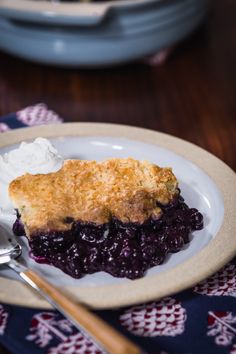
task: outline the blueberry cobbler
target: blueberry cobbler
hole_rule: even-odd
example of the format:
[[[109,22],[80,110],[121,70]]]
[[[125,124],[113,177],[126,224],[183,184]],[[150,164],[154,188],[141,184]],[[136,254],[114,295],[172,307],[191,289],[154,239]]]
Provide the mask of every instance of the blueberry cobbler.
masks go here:
[[[114,158],[101,162],[78,160],[66,160],[63,166],[59,171],[54,173],[33,175],[27,174],[16,179],[10,184],[9,190],[10,196],[18,213],[18,217],[13,228],[15,233],[19,235],[25,234],[29,241],[31,255],[37,262],[52,264],[75,278],[79,278],[86,274],[93,273],[99,271],[105,271],[117,277],[126,277],[132,279],[142,277],[149,268],[161,264],[169,253],[179,252],[188,241],[192,230],[200,230],[203,226],[203,218],[197,209],[189,208],[180,194],[177,179],[170,168],[162,168],[145,161],[138,161],[130,158],[124,159]]]

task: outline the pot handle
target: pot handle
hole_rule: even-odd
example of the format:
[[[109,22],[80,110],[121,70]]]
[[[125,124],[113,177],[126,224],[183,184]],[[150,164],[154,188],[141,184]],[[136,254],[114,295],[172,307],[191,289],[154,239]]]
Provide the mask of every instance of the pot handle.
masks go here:
[[[39,1],[19,0],[0,0],[0,16],[7,18],[9,20],[18,20],[26,22],[54,25],[55,24],[66,26],[95,26],[101,23],[111,10],[119,9],[123,9],[131,7],[133,8],[137,6],[154,2],[160,2],[161,5],[163,0],[127,0],[96,2],[86,2],[80,3],[76,2],[72,3],[58,2],[52,2],[43,0]]]

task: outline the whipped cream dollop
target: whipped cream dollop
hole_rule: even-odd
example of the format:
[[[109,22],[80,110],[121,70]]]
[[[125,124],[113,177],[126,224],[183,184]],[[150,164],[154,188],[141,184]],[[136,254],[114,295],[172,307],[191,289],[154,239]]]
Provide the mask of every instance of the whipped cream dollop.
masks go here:
[[[36,174],[45,174],[58,171],[63,166],[63,158],[58,153],[56,149],[47,139],[38,137],[31,143],[22,142],[18,148],[10,151],[2,156],[0,154],[0,217],[10,217],[14,212],[13,206],[8,195],[8,187],[11,181],[20,176],[24,175],[25,173]]]

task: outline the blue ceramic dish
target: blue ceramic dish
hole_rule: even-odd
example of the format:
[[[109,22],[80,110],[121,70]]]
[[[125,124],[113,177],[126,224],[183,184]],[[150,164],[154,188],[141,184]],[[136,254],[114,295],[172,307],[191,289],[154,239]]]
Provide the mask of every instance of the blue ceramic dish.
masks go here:
[[[18,56],[37,62],[56,65],[80,67],[95,67],[119,64],[138,59],[174,45],[188,35],[202,22],[206,15],[208,7],[208,0],[129,0],[89,3],[54,3],[42,1],[24,0],[0,0],[0,49]]]

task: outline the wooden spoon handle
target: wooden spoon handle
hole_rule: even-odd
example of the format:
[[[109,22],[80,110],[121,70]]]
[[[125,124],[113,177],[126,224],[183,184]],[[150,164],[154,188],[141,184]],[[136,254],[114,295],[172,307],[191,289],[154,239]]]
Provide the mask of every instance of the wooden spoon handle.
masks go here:
[[[76,327],[85,331],[99,344],[108,352],[114,354],[140,354],[141,350],[134,344],[94,314],[81,304],[77,303],[62,293],[59,289],[48,282],[36,273],[30,270],[19,271],[19,275],[29,284],[40,293],[43,297],[47,299],[49,303],[60,311],[64,315],[71,320]]]

